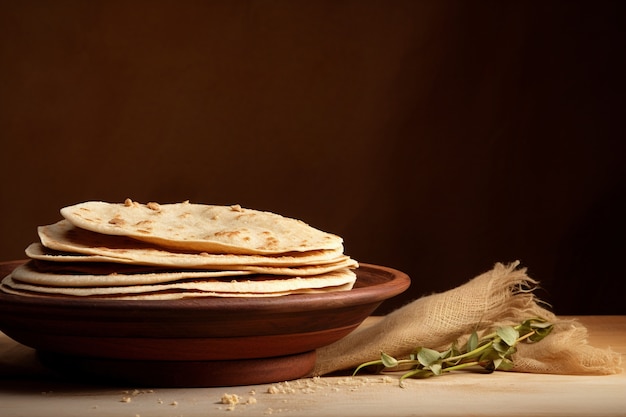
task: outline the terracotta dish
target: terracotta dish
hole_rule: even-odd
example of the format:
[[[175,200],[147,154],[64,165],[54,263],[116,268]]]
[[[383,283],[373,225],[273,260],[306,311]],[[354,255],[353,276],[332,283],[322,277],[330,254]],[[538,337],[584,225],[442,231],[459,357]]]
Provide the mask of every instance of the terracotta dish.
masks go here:
[[[243,385],[276,382],[309,376],[315,362],[315,349],[330,344],[351,332],[385,300],[406,291],[411,282],[406,274],[388,267],[362,264],[357,270],[357,282],[352,290],[321,294],[305,294],[266,298],[211,298],[158,301],[129,301],[64,297],[33,297],[12,295],[0,292],[0,330],[13,339],[37,350],[44,364],[69,375],[105,383],[131,383],[145,386],[198,387]],[[24,260],[0,263],[0,277],[4,277]]]

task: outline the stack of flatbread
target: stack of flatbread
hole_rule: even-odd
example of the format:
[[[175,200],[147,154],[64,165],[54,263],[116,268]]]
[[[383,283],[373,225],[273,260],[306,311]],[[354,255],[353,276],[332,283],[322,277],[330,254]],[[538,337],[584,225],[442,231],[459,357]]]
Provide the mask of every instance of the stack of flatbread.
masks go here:
[[[344,254],[343,240],[339,236],[316,229],[301,221],[273,213],[234,206],[203,205],[186,202],[170,204],[147,203],[143,204],[128,199],[123,203],[89,201],[61,208],[63,219],[56,223],[38,227],[39,242],[32,243],[26,250],[29,261],[17,268],[0,282],[0,290],[13,294],[33,296],[89,297],[119,299],[147,299],[168,300],[192,297],[266,297],[302,293],[350,290],[356,281],[357,262]]]

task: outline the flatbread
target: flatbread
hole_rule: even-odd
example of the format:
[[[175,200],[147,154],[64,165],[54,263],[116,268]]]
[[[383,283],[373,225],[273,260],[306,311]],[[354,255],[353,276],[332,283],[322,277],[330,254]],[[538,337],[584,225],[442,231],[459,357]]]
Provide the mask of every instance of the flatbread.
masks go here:
[[[159,205],[155,203],[141,204],[127,200],[123,205],[95,201],[82,203],[60,209],[64,219],[53,224],[38,227],[39,242],[34,242],[25,249],[30,261],[18,267],[0,282],[0,290],[9,293],[35,297],[66,297],[138,300],[169,300],[193,297],[272,297],[293,294],[350,290],[355,285],[357,262],[343,253],[343,241],[340,237],[314,228],[301,221],[270,213],[233,206],[213,206],[185,203]]]
[[[42,264],[31,261],[15,268],[11,274],[13,279],[23,283],[56,287],[94,287],[146,285],[188,280],[198,280],[241,279],[254,273],[249,271],[172,271],[168,270],[162,271],[154,271],[144,268],[120,268],[105,264],[97,264],[75,268],[55,268],[46,263]]]
[[[56,297],[87,298],[92,299],[94,298],[112,300],[127,300],[131,301],[138,300],[178,300],[188,298],[209,298],[213,297],[226,298],[248,298],[277,297],[300,294],[313,294],[352,290],[352,285],[346,284],[335,287],[329,287],[318,289],[305,289],[289,291],[268,293],[229,293],[209,292],[187,291],[168,291],[133,295],[119,294],[98,297],[92,296],[82,297],[58,294],[48,294],[39,292],[13,288],[7,285],[2,285],[0,289],[6,293],[15,295],[45,298]]]
[[[30,259],[63,264],[66,271],[73,270],[84,271],[90,269],[96,269],[96,267],[89,267],[87,263],[116,263],[121,265],[114,268],[123,271],[129,265],[139,267],[175,268],[185,270],[193,270],[192,269],[230,272],[237,271],[248,274],[252,273],[263,274],[293,276],[303,276],[318,275],[344,268],[358,268],[358,262],[347,256],[342,256],[329,263],[314,265],[288,266],[278,266],[248,265],[241,263],[232,265],[207,263],[199,264],[192,262],[178,262],[170,257],[156,257],[149,260],[144,258],[128,259],[113,258],[104,256],[77,255],[55,252],[35,242],[31,244],[25,249]],[[74,263],[81,264],[79,268],[70,266]]]
[[[135,239],[156,244],[162,247],[212,253],[247,254],[277,254],[296,251],[325,250],[334,250],[342,247],[343,241],[339,236],[319,230],[299,220],[281,216],[274,213],[243,208],[238,205],[230,206],[222,206],[194,204],[188,202],[168,204],[147,203],[142,204],[128,200],[123,204],[98,201],[90,201],[62,208],[61,213],[63,217],[77,227],[106,235],[126,236]]]
[[[61,252],[98,256],[92,261],[101,261],[187,268],[217,268],[221,265],[295,266],[335,263],[348,257],[343,254],[343,248],[324,250],[313,250],[306,252],[292,252],[276,255],[213,254],[205,252],[188,252],[168,250],[148,243],[135,240],[127,237],[104,235],[78,228],[65,219],[50,225],[38,226],[37,231],[42,245],[46,248]],[[56,255],[36,244],[29,246],[26,250],[27,256],[38,258],[47,255]],[[59,261],[73,262],[72,258],[58,258]],[[47,260],[54,260],[51,256],[47,256]],[[81,262],[90,261],[82,258]]]
[[[37,281],[38,273],[26,264],[17,268],[14,272],[3,279],[2,285],[13,289],[35,293],[65,295],[83,297],[107,297],[123,295],[131,295],[172,292],[182,293],[186,296],[194,296],[208,293],[215,294],[222,294],[222,296],[247,294],[270,295],[274,293],[285,294],[305,290],[319,290],[339,287],[351,289],[356,279],[356,274],[348,269],[340,270],[314,277],[277,278],[272,276],[262,276],[256,275],[237,280],[201,279],[192,273],[193,279],[183,279],[184,273],[179,273],[180,280],[157,284],[121,285],[111,284],[104,286],[94,286],[86,287],[78,285],[90,279],[101,281],[107,276],[95,276],[57,275],[58,282],[66,284],[65,286],[54,286],[34,284],[32,282]],[[116,283],[124,281],[117,276],[112,276],[111,281]],[[158,282],[158,278],[151,277],[150,281]],[[26,276],[31,282],[22,281]]]
[[[330,263],[324,263],[317,265],[283,266],[248,265],[244,263],[228,264],[197,263],[198,259],[192,260],[185,256],[173,257],[168,254],[148,258],[132,251],[132,259],[111,257],[99,255],[80,255],[55,252],[35,242],[27,247],[26,252],[31,259],[69,264],[74,263],[102,262],[117,263],[124,265],[149,266],[164,268],[219,270],[227,271],[232,270],[245,271],[249,273],[260,273],[291,276],[302,275],[316,275],[345,267],[356,268],[358,263],[347,256],[339,256]],[[72,269],[67,264],[66,269]],[[177,262],[179,261],[190,261],[188,262]]]

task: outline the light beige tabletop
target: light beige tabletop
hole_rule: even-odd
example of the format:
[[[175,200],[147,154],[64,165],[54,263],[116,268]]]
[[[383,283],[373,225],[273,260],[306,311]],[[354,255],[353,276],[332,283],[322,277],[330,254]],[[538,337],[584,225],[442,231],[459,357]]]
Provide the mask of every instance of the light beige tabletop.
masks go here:
[[[41,368],[34,359],[33,352],[0,333],[0,416],[125,416],[132,417],[185,416],[334,416],[473,416],[626,416],[626,373],[604,376],[577,376],[526,374],[514,372],[496,372],[491,374],[461,373],[421,380],[408,380],[403,388],[399,388],[397,376],[364,375],[355,377],[333,376],[251,386],[214,388],[174,389],[139,387],[98,387],[62,382]],[[609,347],[626,357],[626,316],[585,316],[577,318],[589,328],[589,342],[596,347]],[[235,405],[223,404],[221,400],[236,396],[240,401]]]

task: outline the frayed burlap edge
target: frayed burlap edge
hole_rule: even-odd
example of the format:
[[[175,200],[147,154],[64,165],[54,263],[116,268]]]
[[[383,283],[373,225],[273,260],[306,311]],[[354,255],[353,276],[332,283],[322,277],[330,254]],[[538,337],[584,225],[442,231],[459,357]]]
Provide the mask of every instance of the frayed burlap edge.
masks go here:
[[[622,358],[620,354],[609,349],[601,349],[589,345],[587,339],[588,333],[587,328],[575,320],[557,320],[554,324],[553,332],[539,343],[531,344],[522,343],[518,345],[518,350],[513,359],[515,365],[514,370],[523,372],[580,375],[589,375],[593,374],[600,375],[613,374],[622,372]]]
[[[407,357],[415,347],[423,346],[439,350],[445,349],[456,340],[462,340],[474,331],[485,331],[501,325],[518,323],[531,317],[541,317],[555,324],[553,332],[538,344],[521,344],[513,358],[515,365],[514,370],[523,372],[571,374],[608,374],[621,372],[621,355],[609,350],[592,347],[587,342],[587,329],[576,321],[562,321],[542,306],[533,293],[538,283],[526,275],[526,268],[519,268],[519,261],[505,265],[498,262],[492,270],[484,273],[458,287],[442,293],[422,297],[389,314],[378,322],[368,327],[362,327],[331,345],[318,349],[313,375],[322,375],[341,370],[353,369],[365,362],[379,359],[381,351],[398,358]]]

